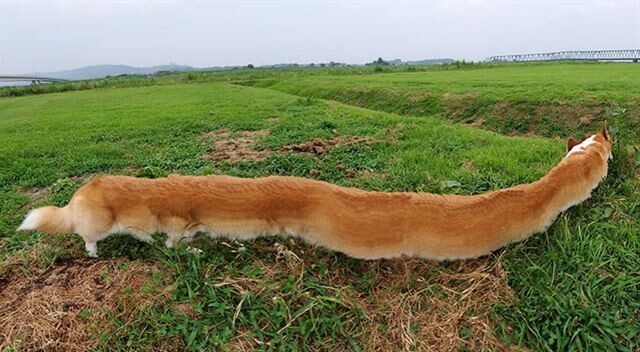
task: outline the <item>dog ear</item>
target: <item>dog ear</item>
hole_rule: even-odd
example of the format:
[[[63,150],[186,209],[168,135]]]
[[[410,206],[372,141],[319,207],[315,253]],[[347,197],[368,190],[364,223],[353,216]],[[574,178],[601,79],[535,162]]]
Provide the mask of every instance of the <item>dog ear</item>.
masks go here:
[[[575,146],[581,143],[572,137],[569,137],[567,140],[567,152],[569,151]]]
[[[605,139],[605,140],[609,140],[608,122],[605,119],[603,127],[601,131],[602,135]]]

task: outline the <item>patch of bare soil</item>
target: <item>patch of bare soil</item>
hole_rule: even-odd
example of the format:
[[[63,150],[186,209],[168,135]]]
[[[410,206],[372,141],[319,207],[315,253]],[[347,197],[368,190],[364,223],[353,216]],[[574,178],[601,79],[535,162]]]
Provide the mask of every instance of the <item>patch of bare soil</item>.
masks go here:
[[[222,130],[207,134],[213,141],[213,146],[209,154],[205,156],[205,160],[212,160],[216,162],[227,161],[231,163],[243,161],[258,161],[264,159],[274,152],[282,153],[289,152],[310,154],[318,156],[325,154],[335,147],[346,145],[353,145],[362,142],[369,142],[373,138],[366,136],[340,136],[330,139],[316,138],[312,140],[298,144],[287,145],[282,147],[275,151],[268,149],[256,150],[256,141],[260,138],[268,134],[269,130],[248,131],[244,131],[234,134],[226,130]]]
[[[11,348],[18,350],[43,350],[84,351],[96,345],[99,333],[108,333],[109,325],[106,316],[115,312],[124,323],[146,307],[168,299],[168,290],[146,290],[153,272],[159,270],[154,265],[137,262],[129,262],[123,266],[124,260],[71,259],[51,265],[46,269],[31,268],[25,272],[29,265],[29,258],[38,255],[34,252],[25,256],[14,256],[3,263],[0,269],[0,350]]]
[[[326,153],[336,147],[345,145],[350,146],[362,142],[367,142],[371,141],[371,137],[365,136],[340,136],[330,139],[315,138],[310,141],[298,144],[284,146],[278,151],[283,152],[289,152],[313,154],[318,156]]]
[[[255,150],[255,144],[258,139],[268,134],[269,130],[242,131],[237,134],[233,134],[227,130],[221,130],[207,134],[213,141],[213,147],[208,155],[205,156],[205,159],[217,162],[226,161],[233,163],[241,161],[257,161],[266,158],[270,152],[269,150]]]
[[[32,188],[22,191],[21,194],[28,197],[28,201],[27,205],[30,206],[37,204],[39,204],[50,195],[50,188]]]

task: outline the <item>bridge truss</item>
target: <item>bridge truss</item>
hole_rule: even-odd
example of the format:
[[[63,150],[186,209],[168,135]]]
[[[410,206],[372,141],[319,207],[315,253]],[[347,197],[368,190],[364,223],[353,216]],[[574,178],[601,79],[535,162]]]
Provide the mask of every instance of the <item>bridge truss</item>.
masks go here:
[[[631,49],[627,50],[600,50],[578,51],[565,51],[545,53],[490,56],[486,61],[497,62],[516,62],[539,61],[559,61],[564,60],[587,61],[627,61],[638,62],[640,59],[640,49]]]

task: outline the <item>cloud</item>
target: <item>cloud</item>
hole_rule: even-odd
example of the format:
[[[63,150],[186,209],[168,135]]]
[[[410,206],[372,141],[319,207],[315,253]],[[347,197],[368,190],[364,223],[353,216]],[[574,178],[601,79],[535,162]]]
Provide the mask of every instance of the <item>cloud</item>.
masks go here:
[[[0,1],[0,72],[11,73],[58,70],[105,63],[125,64],[144,66],[173,62],[198,66],[334,61],[364,63],[378,57],[416,59],[439,57],[473,60],[481,60],[491,55],[510,53],[587,49],[640,47],[640,1],[493,1],[489,0],[364,2],[360,1],[238,1],[234,2],[204,1]]]

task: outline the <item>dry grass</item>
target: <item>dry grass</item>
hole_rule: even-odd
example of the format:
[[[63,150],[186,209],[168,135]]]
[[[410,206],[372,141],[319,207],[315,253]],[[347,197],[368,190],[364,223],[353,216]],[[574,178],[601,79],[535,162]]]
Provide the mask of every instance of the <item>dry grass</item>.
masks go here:
[[[167,298],[169,287],[157,290],[150,287],[152,272],[159,270],[155,265],[138,262],[127,262],[123,259],[115,260],[71,259],[51,265],[45,269],[38,269],[38,251],[42,249],[42,245],[37,245],[27,253],[21,253],[4,262],[0,270],[0,351],[11,347],[21,350],[49,350],[82,351],[96,345],[100,333],[109,333],[109,314],[116,314],[126,325],[138,312]]]
[[[236,352],[255,351],[260,344],[260,342],[250,337],[251,333],[250,331],[239,331],[236,335],[225,344],[224,350],[231,352]]]
[[[344,304],[364,311],[368,319],[357,322],[367,341],[366,350],[373,351],[404,350],[433,351],[453,351],[465,347],[471,350],[507,350],[494,334],[490,314],[497,303],[509,301],[512,295],[501,257],[486,257],[480,259],[442,265],[434,262],[417,259],[405,259],[359,262],[359,268],[335,265],[326,282],[339,291]],[[141,310],[169,299],[170,286],[148,289],[152,273],[158,270],[156,265],[122,260],[71,259],[45,268],[38,255],[44,245],[39,243],[32,250],[10,258],[0,268],[0,350],[12,346],[27,350],[84,350],[96,344],[99,333],[110,334],[108,320],[115,314],[126,326]],[[265,289],[265,282],[277,281],[279,277],[293,275],[299,278],[297,282],[302,288],[305,275],[309,275],[305,267],[311,266],[314,256],[307,253],[318,249],[289,239],[273,246],[254,245],[258,251],[275,253],[277,260],[258,260],[253,264],[262,267],[261,279],[238,277],[205,277],[206,281],[216,282],[216,286],[230,286],[241,297],[250,291],[258,297]],[[230,351],[253,351],[261,345],[252,332],[240,329],[224,348]],[[377,284],[368,290],[358,290],[353,270],[372,273]],[[173,304],[174,310],[195,319],[199,318],[189,303]]]
[[[485,258],[460,262],[442,271],[438,271],[434,262],[415,259],[401,259],[383,262],[376,278],[381,281],[373,291],[362,294],[350,288],[344,290],[351,303],[363,309],[368,317],[366,333],[368,343],[366,351],[387,351],[391,349],[429,351],[457,351],[463,346],[472,351],[489,350],[508,350],[494,334],[490,314],[497,303],[511,300],[512,292],[507,283],[507,277],[501,257],[495,259]],[[332,281],[337,285],[347,285],[349,278],[337,271]]]
[[[357,323],[368,344],[364,346],[367,351],[411,350],[424,351],[457,351],[464,347],[472,351],[488,350],[505,351],[511,348],[502,344],[493,331],[495,327],[490,316],[497,303],[509,302],[513,294],[507,283],[507,275],[501,256],[452,263],[444,268],[436,262],[417,259],[404,259],[375,261],[362,261],[356,271],[376,273],[371,279],[378,283],[369,291],[359,291],[356,287],[357,278],[351,270],[341,265],[333,266],[331,275],[327,278],[328,284],[338,290],[345,305],[363,310],[368,318]],[[261,284],[276,277],[291,275],[298,277],[297,284],[303,285],[304,276],[308,274],[304,268],[312,266],[313,256],[304,253],[314,251],[315,247],[288,240],[285,247],[279,244],[274,247],[255,246],[260,250],[277,253],[280,260],[255,262],[262,268],[263,275],[260,279],[216,277],[217,284],[232,286],[240,296],[250,291],[260,295],[264,289]],[[239,332],[228,343],[226,349],[236,351],[254,350],[259,342],[255,341],[248,332]]]
[[[227,161],[231,163],[242,161],[255,161],[264,159],[270,154],[270,150],[255,150],[255,144],[258,139],[268,134],[269,130],[243,131],[238,134],[233,134],[227,130],[221,130],[207,134],[213,141],[213,146],[210,152],[205,159],[217,162]]]

